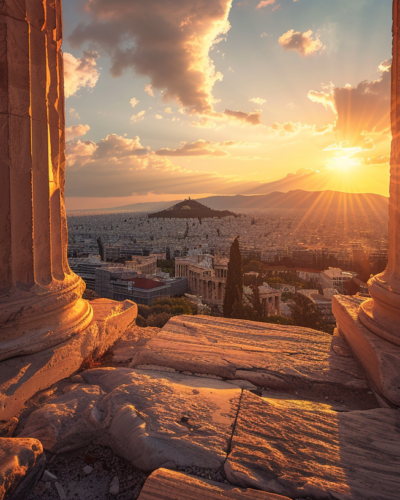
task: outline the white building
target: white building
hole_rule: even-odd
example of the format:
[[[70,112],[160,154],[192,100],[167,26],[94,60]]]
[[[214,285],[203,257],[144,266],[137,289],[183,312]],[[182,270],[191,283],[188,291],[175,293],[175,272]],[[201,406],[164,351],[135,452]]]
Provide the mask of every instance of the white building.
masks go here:
[[[281,315],[281,292],[275,289],[270,287],[266,282],[259,288],[260,301],[263,309],[263,314],[267,317],[273,315]]]
[[[320,283],[323,289],[328,288],[342,288],[344,283],[351,280],[354,276],[354,274],[350,272],[345,272],[338,268],[330,268],[324,271],[320,275]]]

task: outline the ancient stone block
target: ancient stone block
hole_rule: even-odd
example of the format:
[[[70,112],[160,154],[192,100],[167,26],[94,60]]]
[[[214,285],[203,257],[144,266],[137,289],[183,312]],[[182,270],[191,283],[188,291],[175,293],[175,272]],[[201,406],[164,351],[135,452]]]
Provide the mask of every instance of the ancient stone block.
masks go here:
[[[165,469],[158,469],[148,478],[140,494],[138,500],[157,500],[161,498],[164,500],[220,500],[226,499],[241,500],[289,500],[287,497],[250,489],[240,489],[227,485],[206,480]]]
[[[104,395],[101,389],[94,385],[86,386],[82,384],[78,386],[74,385],[68,388],[68,392],[58,397],[51,398],[46,404],[31,414],[24,428],[18,438],[35,436],[42,444],[45,449],[55,453],[59,453],[83,447],[93,441],[101,428],[101,417],[97,407]]]
[[[356,358],[357,357],[364,368],[377,391],[386,399],[396,406],[400,406],[400,374],[399,370],[400,362],[400,347],[390,343],[369,330],[362,324],[358,317],[360,302],[354,299],[342,296],[335,296],[333,303],[333,311],[337,319],[341,335],[345,338]]]
[[[98,299],[91,303],[94,310],[94,319],[88,328],[78,335],[70,336],[67,340],[47,349],[40,350],[34,354],[16,357],[0,362],[0,420],[7,420],[18,414],[26,401],[39,391],[47,388],[58,381],[68,377],[80,368],[85,359],[96,359],[104,354],[124,332],[137,316],[137,306],[129,301],[117,302],[106,299]],[[33,338],[29,341],[34,345]]]
[[[138,349],[144,346],[147,342],[161,331],[160,329],[151,327],[143,328],[135,326],[127,331],[115,344],[113,348],[113,362],[118,363],[122,363],[131,360],[134,356]]]
[[[170,367],[180,371],[189,371],[194,373],[209,374],[230,379],[244,379],[258,386],[265,386],[280,390],[292,390],[296,387],[306,387],[315,384],[328,386],[336,385],[344,389],[367,389],[368,385],[363,371],[351,354],[342,340],[320,332],[298,327],[289,327],[252,322],[200,316],[179,316],[171,319],[158,334],[137,351],[131,363],[132,367],[149,364]]]
[[[24,489],[24,485],[29,485],[29,475],[33,481],[36,477],[35,468],[40,470],[40,457],[43,453],[43,449],[41,443],[34,439],[0,438],[0,500],[11,497],[12,494],[17,495],[17,489],[21,493]],[[22,499],[21,494],[17,496]]]

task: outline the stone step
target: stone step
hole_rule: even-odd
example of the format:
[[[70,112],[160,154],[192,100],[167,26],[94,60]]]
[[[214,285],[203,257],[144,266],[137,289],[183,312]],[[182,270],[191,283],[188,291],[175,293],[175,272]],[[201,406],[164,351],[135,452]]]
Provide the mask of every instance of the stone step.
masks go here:
[[[164,500],[221,500],[225,499],[240,500],[289,500],[287,497],[249,489],[241,489],[227,485],[202,479],[165,469],[159,469],[152,474],[147,480],[140,494],[138,500],[158,500],[162,498]]]
[[[176,370],[220,377],[227,379],[242,379],[262,387],[268,387],[276,390],[291,391],[297,388],[324,387],[338,387],[341,391],[362,390],[366,392],[369,388],[364,372],[352,355],[343,339],[309,329],[202,316],[179,316],[171,319],[160,332],[139,348],[132,361],[131,367],[150,365],[168,367]],[[376,401],[371,397],[371,404],[377,406]]]

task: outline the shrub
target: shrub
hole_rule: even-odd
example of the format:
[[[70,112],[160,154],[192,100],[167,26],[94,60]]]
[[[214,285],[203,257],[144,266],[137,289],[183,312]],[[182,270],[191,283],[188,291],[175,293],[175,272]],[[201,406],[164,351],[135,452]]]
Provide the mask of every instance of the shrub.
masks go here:
[[[162,328],[168,321],[172,316],[173,315],[164,312],[163,313],[153,314],[150,315],[147,320],[147,326],[151,327],[155,327]]]
[[[149,318],[148,317],[152,312],[150,307],[146,305],[139,304],[138,307],[138,314],[142,316],[145,319]]]
[[[136,319],[136,325],[143,328],[144,327],[148,327],[146,319],[141,315],[139,313]]]

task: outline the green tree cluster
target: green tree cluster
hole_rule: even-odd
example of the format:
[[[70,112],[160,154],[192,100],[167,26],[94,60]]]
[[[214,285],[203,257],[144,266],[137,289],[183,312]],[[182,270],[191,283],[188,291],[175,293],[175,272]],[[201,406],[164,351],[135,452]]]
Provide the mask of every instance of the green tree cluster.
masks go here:
[[[136,322],[137,325],[141,327],[154,326],[160,328],[164,326],[171,317],[179,315],[192,315],[197,313],[196,306],[183,297],[175,297],[173,298],[162,298],[157,300],[150,306],[139,304],[138,307],[138,316]]]
[[[175,259],[169,259],[167,260],[157,260],[157,267],[161,268],[162,271],[170,274],[171,278],[175,276]]]
[[[294,325],[308,328],[321,331],[332,334],[334,327],[325,323],[323,316],[314,303],[307,297],[301,294],[298,294],[293,297],[294,304],[290,306],[293,323]]]

